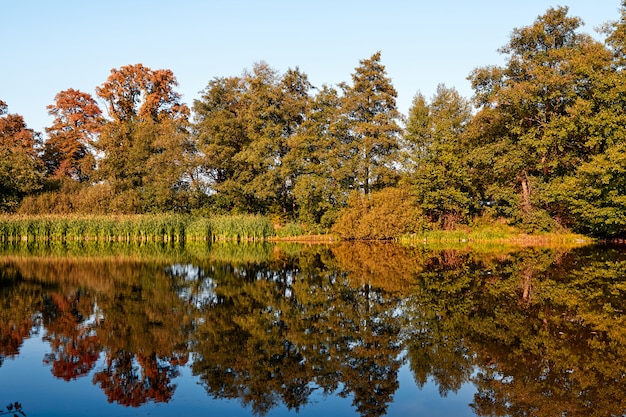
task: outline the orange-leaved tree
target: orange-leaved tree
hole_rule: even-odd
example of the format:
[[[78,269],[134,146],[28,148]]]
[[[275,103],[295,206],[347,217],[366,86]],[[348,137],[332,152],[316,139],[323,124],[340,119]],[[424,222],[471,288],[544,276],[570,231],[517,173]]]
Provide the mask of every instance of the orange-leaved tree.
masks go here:
[[[23,197],[37,191],[42,188],[43,173],[41,161],[38,155],[38,147],[40,143],[40,135],[27,127],[22,115],[8,113],[8,105],[0,99],[0,211],[14,211]]]
[[[93,149],[94,142],[104,123],[101,110],[92,95],[73,89],[69,89],[59,92],[55,97],[55,103],[47,106],[48,112],[54,119],[52,125],[45,129],[49,136],[45,143],[43,157],[49,175],[57,177],[66,177],[83,182],[88,180],[95,166],[95,159]]]

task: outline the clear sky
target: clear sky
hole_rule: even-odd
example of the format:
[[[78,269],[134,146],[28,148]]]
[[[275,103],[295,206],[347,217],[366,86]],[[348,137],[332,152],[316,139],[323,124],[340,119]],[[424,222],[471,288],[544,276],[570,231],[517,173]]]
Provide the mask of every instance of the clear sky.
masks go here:
[[[1,48],[0,99],[8,104],[10,113],[21,113],[29,127],[41,132],[53,122],[46,109],[58,92],[73,88],[95,95],[95,88],[105,82],[112,68],[139,63],[153,69],[171,69],[176,76],[184,102],[191,105],[212,78],[226,76],[237,76],[261,59],[280,72],[298,66],[315,86],[348,82],[360,61],[381,50],[383,63],[398,93],[398,109],[407,115],[413,97],[419,91],[430,99],[440,83],[456,89],[468,99],[472,93],[467,77],[474,68],[489,65],[503,65],[505,57],[496,50],[507,43],[513,28],[530,25],[550,7],[569,6],[570,15],[581,17],[585,23],[583,31],[598,37],[595,30],[601,24],[619,18],[620,0],[330,0],[303,1],[293,0],[179,0],[175,1],[153,0],[0,0],[0,30]]]

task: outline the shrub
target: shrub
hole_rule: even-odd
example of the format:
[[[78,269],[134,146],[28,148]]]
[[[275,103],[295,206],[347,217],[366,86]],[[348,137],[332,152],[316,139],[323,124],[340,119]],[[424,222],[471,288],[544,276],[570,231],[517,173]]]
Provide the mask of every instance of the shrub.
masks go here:
[[[424,223],[422,212],[415,204],[411,195],[408,191],[397,188],[388,188],[365,196],[353,194],[349,200],[347,208],[342,211],[332,230],[344,239],[381,240],[397,238],[406,234],[422,232]]]

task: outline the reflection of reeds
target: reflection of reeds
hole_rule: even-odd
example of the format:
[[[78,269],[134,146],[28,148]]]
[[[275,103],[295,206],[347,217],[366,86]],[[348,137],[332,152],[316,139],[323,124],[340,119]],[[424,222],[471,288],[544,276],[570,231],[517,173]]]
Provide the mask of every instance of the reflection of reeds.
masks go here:
[[[265,263],[285,253],[282,247],[289,247],[295,244],[283,244],[248,241],[244,242],[224,241],[209,242],[198,240],[181,242],[145,241],[99,241],[95,240],[87,241],[81,240],[59,241],[21,241],[0,242],[0,263],[9,259],[23,259],[32,262],[44,260],[50,260],[55,261],[61,259],[72,261],[83,261],[87,259],[113,260],[132,260],[167,264],[176,263],[187,263],[199,261],[210,260],[236,264]],[[297,252],[297,248],[291,248],[291,252]],[[301,244],[296,247],[302,249]]]
[[[212,244],[208,255],[211,260],[237,265],[244,264],[260,264],[265,263],[271,260],[274,254],[275,245],[268,243],[243,243],[221,242]]]
[[[155,215],[78,217],[74,216],[8,216],[0,217],[0,241],[67,241],[86,240],[109,241],[152,241],[175,242],[187,240],[258,240],[267,238],[275,234],[271,222],[263,216],[249,215],[233,215],[208,218],[188,215],[161,214]]]

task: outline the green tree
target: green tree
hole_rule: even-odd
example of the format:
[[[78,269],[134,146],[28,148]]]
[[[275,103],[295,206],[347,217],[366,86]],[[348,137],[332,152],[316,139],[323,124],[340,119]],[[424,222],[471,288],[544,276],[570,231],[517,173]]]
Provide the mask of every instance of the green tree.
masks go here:
[[[355,173],[355,185],[366,195],[375,190],[380,190],[386,186],[396,184],[397,175],[394,163],[397,159],[399,145],[398,140],[401,130],[399,124],[401,116],[396,106],[397,93],[386,73],[385,67],[381,63],[381,55],[378,51],[368,59],[361,60],[360,64],[352,75],[352,85],[344,83],[340,85],[344,94],[342,100],[342,111],[349,129],[348,134],[343,145],[346,167]]]
[[[619,21],[613,22],[605,28],[607,46],[612,55],[612,64],[609,71],[604,71],[600,80],[596,85],[592,99],[577,108],[575,115],[585,123],[585,131],[588,135],[587,146],[589,157],[580,165],[576,171],[563,180],[563,184],[559,187],[562,192],[561,198],[566,201],[574,219],[573,227],[578,231],[604,237],[623,236],[626,229],[626,196],[623,179],[626,160],[626,115],[623,110],[626,105],[626,75],[625,71],[626,55],[626,2],[622,2],[621,16]]]
[[[531,223],[547,211],[554,216],[562,216],[567,223],[567,211],[556,197],[555,184],[588,159],[592,136],[586,118],[580,118],[581,114],[588,114],[596,87],[601,83],[610,65],[610,55],[604,46],[587,35],[579,32],[582,21],[578,18],[568,16],[568,7],[550,8],[530,26],[515,29],[508,44],[500,50],[509,56],[505,67],[484,67],[475,70],[470,77],[475,93],[476,103],[479,107],[472,130],[475,147],[470,158],[474,161],[475,179],[484,190],[484,199],[497,200],[501,214]]]
[[[241,77],[230,77],[228,78],[216,78],[210,81],[199,99],[194,101],[194,133],[201,156],[201,169],[209,179],[208,186],[211,190],[212,208],[228,211],[244,211],[253,205],[253,196],[245,194],[236,179],[246,168],[246,163],[235,158],[250,142],[246,129],[245,115],[246,103],[244,99],[245,86]]]
[[[469,148],[465,135],[466,127],[472,117],[470,103],[459,95],[456,90],[439,85],[437,91],[430,104],[427,104],[422,96],[418,94],[415,98],[410,112],[404,139],[407,144],[409,166],[408,181],[413,187],[418,204],[431,221],[444,228],[449,228],[461,221],[467,221],[475,211],[476,202],[474,188],[471,178],[468,156]]]
[[[310,101],[309,92],[311,87],[306,75],[297,69],[291,69],[282,75],[262,61],[254,65],[251,71],[245,71],[241,77],[219,78],[212,80],[204,91],[202,98],[194,103],[197,120],[195,128],[200,150],[203,154],[203,166],[211,180],[209,185],[214,193],[212,200],[217,207],[222,209],[279,214],[283,216],[294,216],[297,208],[293,192],[297,179],[296,167],[284,161],[290,150],[291,143],[304,121]]]
[[[334,88],[324,85],[313,98],[297,134],[293,135],[288,144],[289,150],[284,159],[284,163],[295,180],[292,191],[297,207],[299,220],[310,225],[319,225],[325,228],[330,227],[336,219],[340,209],[346,206],[348,195],[351,189],[353,173],[346,170],[341,149],[342,138],[346,137],[346,127],[341,118],[341,98]]]
[[[288,71],[281,77],[265,63],[256,65],[251,72],[244,77],[248,87],[247,96],[247,131],[251,140],[249,145],[236,157],[248,166],[253,168],[255,172],[247,172],[239,178],[245,192],[254,194],[257,199],[262,202],[268,211],[282,215],[295,215],[295,202],[292,191],[296,181],[295,174],[283,160],[289,151],[289,141],[298,131],[303,122],[309,103],[309,91],[311,86],[306,75],[297,69]]]

